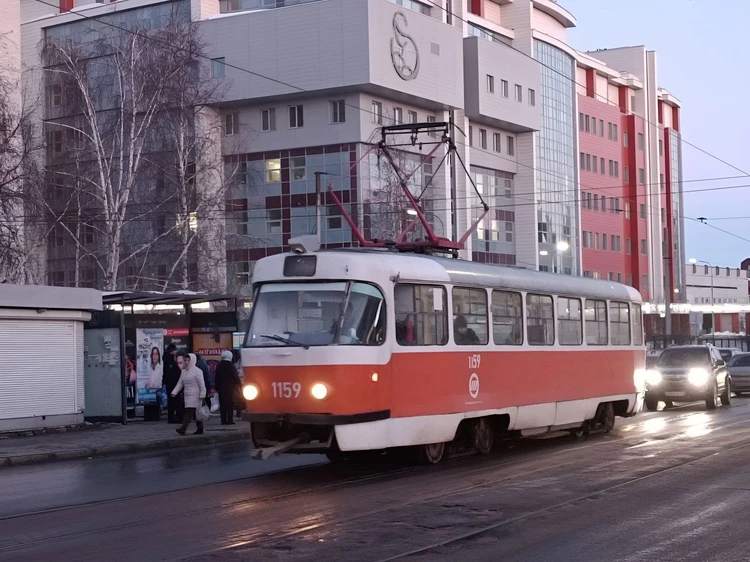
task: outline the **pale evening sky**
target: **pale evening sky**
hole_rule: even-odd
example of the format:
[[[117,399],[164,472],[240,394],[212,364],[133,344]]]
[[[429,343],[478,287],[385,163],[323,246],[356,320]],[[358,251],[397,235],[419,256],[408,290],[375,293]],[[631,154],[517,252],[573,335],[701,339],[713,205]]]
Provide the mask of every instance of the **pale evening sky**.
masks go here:
[[[748,60],[748,34],[747,23],[750,19],[750,0],[558,0],[578,18],[578,28],[569,31],[569,43],[579,50],[641,45],[657,52],[658,83],[682,101],[683,106],[681,120],[683,139],[728,162],[744,172],[733,169],[687,145],[683,149],[683,179],[688,180],[750,175],[750,158],[748,138],[750,119]],[[735,185],[747,185],[740,189],[685,194],[686,256],[736,268],[744,258],[750,257],[750,177],[739,177],[731,180],[689,181],[683,185],[685,191]],[[748,217],[741,220],[724,220],[708,221],[713,225],[748,239],[744,241],[686,218]]]

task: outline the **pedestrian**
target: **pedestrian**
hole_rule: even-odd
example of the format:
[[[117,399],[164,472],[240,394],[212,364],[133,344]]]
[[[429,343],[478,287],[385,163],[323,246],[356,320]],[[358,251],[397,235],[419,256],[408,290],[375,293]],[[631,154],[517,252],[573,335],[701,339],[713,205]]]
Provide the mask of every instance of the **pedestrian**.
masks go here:
[[[185,412],[182,425],[176,430],[180,435],[185,435],[187,429],[196,414],[196,409],[201,408],[201,402],[206,398],[206,389],[204,381],[203,374],[200,369],[195,366],[197,360],[195,354],[186,354],[183,350],[177,353],[177,362],[182,371],[182,374],[177,385],[171,394],[175,396],[181,391],[184,391]],[[199,435],[204,433],[204,425],[202,421],[196,420],[197,429],[194,435]]]
[[[216,368],[215,377],[215,386],[218,394],[220,407],[222,425],[234,425],[233,416],[234,396],[241,383],[238,371],[233,362],[233,355],[231,351],[224,351],[221,356],[221,360]]]
[[[184,416],[184,402],[182,394],[173,397],[172,393],[176,387],[181,376],[181,369],[176,360],[177,348],[173,343],[166,348],[163,363],[163,382],[166,387],[168,400],[167,407],[168,423],[173,424],[181,423]]]
[[[466,318],[462,315],[458,315],[454,321],[454,335],[455,343],[459,345],[476,345],[480,343],[480,341],[477,335],[473,329],[469,328]]]
[[[210,408],[211,408],[210,396],[211,394],[210,367],[200,354],[194,354],[197,359],[195,366],[202,372],[206,389],[206,395],[204,403]]]

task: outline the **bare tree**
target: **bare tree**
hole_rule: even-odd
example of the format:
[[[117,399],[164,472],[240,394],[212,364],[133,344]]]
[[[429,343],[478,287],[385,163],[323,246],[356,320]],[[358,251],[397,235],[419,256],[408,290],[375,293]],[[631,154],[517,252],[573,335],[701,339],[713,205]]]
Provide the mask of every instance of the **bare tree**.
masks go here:
[[[99,22],[89,22],[103,28],[96,41],[81,45],[53,37],[44,44],[48,98],[48,153],[51,157],[50,173],[65,179],[65,202],[55,201],[48,209],[76,247],[76,262],[87,261],[100,271],[104,290],[114,290],[122,280],[122,267],[135,281],[187,288],[189,281],[189,256],[202,236],[218,235],[218,229],[197,228],[202,214],[221,224],[223,207],[220,139],[203,114],[216,113],[210,106],[220,101],[222,89],[210,73],[197,27],[183,12],[173,12],[167,23],[154,29],[134,26],[128,30],[114,29]],[[64,149],[58,143],[64,136],[67,142]]]
[[[11,63],[0,63],[0,282],[21,283],[36,282],[38,273],[33,258],[32,245],[26,231],[26,216],[37,217],[37,199],[33,192],[39,178],[34,141],[32,111],[33,100],[27,96],[22,96],[22,84],[20,68],[13,66],[13,58],[5,56],[12,46],[8,37],[0,35],[0,60]]]

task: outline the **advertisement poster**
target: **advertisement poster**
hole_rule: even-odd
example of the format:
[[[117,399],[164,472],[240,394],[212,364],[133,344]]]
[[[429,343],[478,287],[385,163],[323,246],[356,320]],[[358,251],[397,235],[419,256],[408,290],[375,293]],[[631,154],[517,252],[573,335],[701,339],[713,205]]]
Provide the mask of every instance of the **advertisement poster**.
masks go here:
[[[221,360],[221,353],[224,351],[231,351],[233,346],[233,340],[232,333],[199,333],[193,335],[193,346],[194,352],[200,354],[207,363],[211,372],[210,378],[211,384],[211,389],[215,390],[215,371],[216,367]]]
[[[137,352],[136,371],[138,403],[155,403],[157,399],[157,392],[162,389],[163,366],[163,356],[165,333],[164,328],[137,328],[136,333]]]

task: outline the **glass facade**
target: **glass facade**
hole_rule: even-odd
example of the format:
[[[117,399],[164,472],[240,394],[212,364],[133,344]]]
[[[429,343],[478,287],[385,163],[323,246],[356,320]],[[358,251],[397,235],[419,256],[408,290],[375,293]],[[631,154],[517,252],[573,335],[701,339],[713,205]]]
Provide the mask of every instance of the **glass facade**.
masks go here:
[[[475,182],[478,191],[490,208],[490,212],[479,224],[472,236],[472,252],[474,261],[511,265],[515,264],[515,219],[513,193],[513,174],[506,172],[475,166],[470,166],[471,179]],[[472,222],[478,220],[482,212],[478,198],[474,195]]]
[[[673,247],[670,253],[673,259],[671,261],[674,278],[674,286],[678,291],[676,299],[684,303],[686,296],[686,289],[685,270],[682,264],[686,263],[685,247],[684,246],[683,218],[681,137],[678,131],[670,130],[670,148],[669,161],[671,182],[670,191],[672,206],[672,233]]]
[[[568,54],[546,43],[534,40],[534,56],[541,64],[541,101],[542,123],[541,130],[535,134],[535,145],[537,176],[536,184],[537,210],[537,229],[540,270],[573,275],[580,274],[578,230],[580,218],[578,204],[578,173],[576,163],[576,146],[575,79],[575,62]],[[557,247],[563,241],[569,246],[563,250]]]

